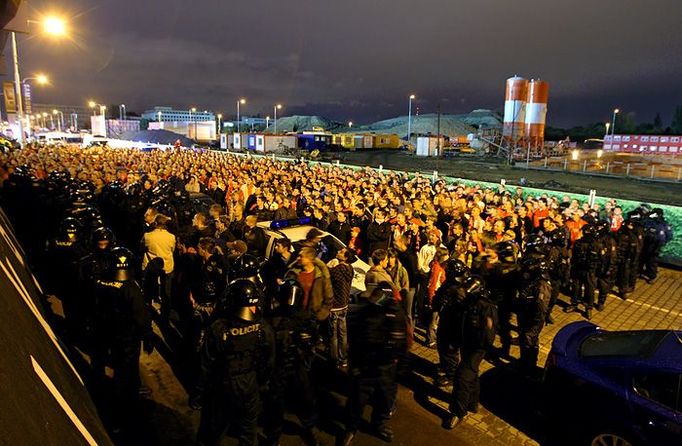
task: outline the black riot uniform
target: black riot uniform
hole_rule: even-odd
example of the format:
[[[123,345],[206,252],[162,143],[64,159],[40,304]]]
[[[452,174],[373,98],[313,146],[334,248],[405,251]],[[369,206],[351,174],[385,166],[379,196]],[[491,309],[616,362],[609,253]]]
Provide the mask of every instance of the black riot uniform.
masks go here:
[[[259,389],[269,375],[273,365],[274,355],[274,338],[271,327],[254,311],[262,293],[251,281],[239,279],[230,283],[227,292],[230,296],[230,307],[217,313],[216,318],[208,330],[201,357],[201,371],[196,391],[192,398],[191,406],[197,408],[203,404],[197,441],[198,445],[220,445],[229,425],[238,427],[239,446],[257,445],[257,421],[260,403]]]
[[[546,260],[549,267],[549,277],[552,288],[551,295],[547,310],[546,322],[550,324],[554,322],[551,315],[553,309],[558,299],[561,289],[569,284],[570,262],[570,252],[567,246],[567,239],[565,228],[558,228],[550,233],[550,243],[547,249],[547,255]]]
[[[277,445],[281,435],[284,422],[285,405],[293,406],[304,429],[302,439],[305,445],[317,445],[315,428],[317,417],[315,406],[315,395],[310,375],[314,353],[314,346],[317,333],[317,322],[312,312],[302,310],[304,291],[295,279],[287,279],[279,288],[277,292],[278,308],[274,311],[271,321],[276,341],[275,365],[264,405],[265,411],[265,434],[269,444]]]
[[[81,242],[82,225],[76,219],[69,217],[61,223],[58,235],[49,241],[48,246],[46,276],[46,292],[57,296],[62,303],[68,331],[74,336],[82,335],[87,315],[79,304],[81,291],[79,287],[79,262],[85,256],[87,251]]]
[[[191,288],[194,301],[193,318],[195,323],[193,336],[195,349],[199,352],[207,328],[213,321],[212,316],[220,298],[222,298],[225,290],[227,280],[223,260],[219,254],[213,254],[206,259],[202,258],[200,264],[196,265],[195,274],[191,282]]]
[[[437,332],[436,344],[439,357],[439,365],[435,382],[440,388],[449,385],[453,380],[459,360],[459,350],[461,343],[461,330],[460,323],[465,295],[464,282],[470,275],[468,267],[458,259],[450,259],[446,265],[446,280],[435,294],[433,308],[438,312],[440,317]]]
[[[597,279],[596,275],[598,266],[600,262],[599,256],[600,254],[595,239],[596,231],[593,225],[589,224],[582,227],[583,237],[576,241],[573,247],[571,266],[571,270],[573,285],[573,293],[571,297],[571,304],[564,309],[565,312],[573,312],[578,310],[577,306],[581,303],[585,306],[585,318],[591,319],[591,311],[594,305],[595,291],[597,283]]]
[[[445,428],[452,429],[460,423],[468,413],[477,411],[480,394],[479,369],[486,352],[493,344],[495,337],[497,321],[497,307],[491,299],[490,293],[484,287],[482,277],[472,276],[465,281],[465,298],[463,310],[461,316],[461,361],[455,376],[451,401],[449,407],[450,414],[444,423]]]
[[[512,242],[501,242],[494,245],[499,261],[495,262],[487,262],[480,266],[479,272],[483,277],[490,293],[492,301],[497,305],[499,317],[498,329],[502,346],[501,351],[501,356],[509,356],[509,351],[511,346],[512,334],[511,316],[514,311],[519,284],[519,267],[517,261],[517,248]]]
[[[351,389],[347,405],[348,419],[343,445],[351,445],[363,414],[363,408],[372,396],[374,401],[371,422],[374,431],[378,437],[386,441],[392,441],[393,431],[388,425],[396,398],[397,388],[396,375],[397,361],[405,355],[407,344],[407,320],[401,305],[394,300],[391,285],[382,281],[370,297],[351,310],[348,317],[349,361],[351,380]]]
[[[603,310],[606,300],[614,285],[618,263],[618,247],[615,238],[611,232],[609,222],[602,221],[597,223],[597,239],[595,242],[599,252],[599,262],[596,273],[597,277],[598,297],[597,304],[595,308],[600,311]]]
[[[118,247],[111,250],[108,270],[106,274],[95,282],[95,317],[93,333],[94,344],[92,364],[95,382],[101,385],[104,381],[104,366],[108,364],[114,370],[113,383],[113,397],[114,417],[122,421],[132,421],[140,385],[139,362],[141,340],[147,353],[151,353],[153,346],[153,334],[150,314],[140,287],[133,277],[133,255],[127,248]]]
[[[537,257],[530,257],[522,262],[522,283],[519,294],[518,313],[519,325],[520,364],[525,373],[535,374],[539,350],[539,341],[540,333],[545,323],[549,303],[551,298],[552,290],[548,275],[549,265],[544,259]]]
[[[92,331],[95,315],[95,300],[97,281],[106,277],[107,272],[111,258],[110,253],[114,247],[115,239],[113,232],[108,227],[101,227],[94,231],[92,238],[92,246],[90,252],[80,259],[79,264],[79,281],[80,299],[78,304],[85,310],[88,333]]]
[[[660,256],[662,248],[672,239],[672,228],[665,220],[662,208],[654,208],[644,220],[643,224],[644,228],[644,242],[641,255],[641,269],[642,277],[651,283],[656,279],[658,272],[658,257]]]
[[[626,301],[628,293],[633,292],[638,272],[638,263],[640,252],[641,243],[638,237],[642,236],[635,231],[635,221],[631,219],[627,219],[616,234],[617,247],[618,251],[618,262],[616,274],[616,284],[621,298]]]

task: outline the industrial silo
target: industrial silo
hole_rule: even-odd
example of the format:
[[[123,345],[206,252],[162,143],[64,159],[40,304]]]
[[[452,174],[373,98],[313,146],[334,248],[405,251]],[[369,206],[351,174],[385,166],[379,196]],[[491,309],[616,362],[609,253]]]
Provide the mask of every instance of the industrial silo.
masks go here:
[[[526,111],[526,103],[528,96],[528,90],[529,84],[528,80],[517,76],[509,78],[506,82],[505,101],[503,132],[503,137],[506,142],[516,145],[518,141],[524,138],[524,127]]]
[[[525,137],[527,146],[531,149],[538,150],[542,150],[544,143],[544,136],[546,120],[547,108],[549,89],[549,85],[546,81],[534,79],[530,81],[528,88],[528,97],[525,114]]]

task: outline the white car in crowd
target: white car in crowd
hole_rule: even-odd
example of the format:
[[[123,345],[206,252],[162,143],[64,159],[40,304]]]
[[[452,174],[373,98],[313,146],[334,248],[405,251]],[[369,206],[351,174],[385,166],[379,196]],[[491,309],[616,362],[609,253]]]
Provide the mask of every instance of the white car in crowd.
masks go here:
[[[257,226],[263,229],[267,238],[267,243],[265,253],[265,258],[267,259],[274,254],[274,243],[277,239],[284,238],[288,238],[291,242],[293,251],[298,252],[309,231],[315,227],[310,224],[310,218],[302,218],[298,219],[266,221],[257,223]],[[347,247],[337,238],[328,232],[322,231],[323,236],[320,244],[322,249],[318,256],[323,261],[328,264],[331,261],[336,262],[335,257],[339,250]],[[359,258],[356,257],[356,260],[351,264],[354,270],[351,294],[355,295],[365,291],[365,274],[369,270],[370,266]]]

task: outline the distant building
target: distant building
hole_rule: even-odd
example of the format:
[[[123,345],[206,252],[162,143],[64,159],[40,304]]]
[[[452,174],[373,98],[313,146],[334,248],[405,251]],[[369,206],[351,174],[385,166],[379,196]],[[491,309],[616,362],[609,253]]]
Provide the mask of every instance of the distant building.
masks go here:
[[[142,118],[150,121],[173,122],[188,122],[215,121],[215,116],[212,112],[204,111],[199,111],[193,112],[189,110],[175,110],[170,107],[155,106],[152,110],[148,110],[142,113]]]
[[[682,136],[678,135],[606,135],[604,138],[604,150],[618,152],[658,154],[672,153],[673,154],[682,153]]]

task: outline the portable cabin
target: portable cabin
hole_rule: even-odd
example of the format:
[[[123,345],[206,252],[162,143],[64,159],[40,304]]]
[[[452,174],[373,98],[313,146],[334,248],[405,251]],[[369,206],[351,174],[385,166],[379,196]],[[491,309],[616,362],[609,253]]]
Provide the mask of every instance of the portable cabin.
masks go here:
[[[232,136],[232,148],[236,150],[241,150],[242,148],[242,135],[239,133],[233,133]]]
[[[373,148],[373,143],[374,143],[372,135],[354,135],[354,147],[357,149],[369,149]]]
[[[296,135],[286,135],[264,134],[264,148],[265,152],[272,153],[282,152],[286,150],[296,148],[297,146],[297,139]]]
[[[305,150],[310,151],[316,150],[323,151],[328,150],[332,142],[332,136],[330,133],[314,132],[306,132],[297,135],[298,141],[298,147]]]
[[[246,137],[246,149],[251,151],[255,151],[256,150],[257,140],[257,135],[255,134],[247,134]]]
[[[378,149],[399,149],[401,144],[400,138],[395,134],[373,134],[373,148]]]
[[[440,156],[442,153],[446,142],[444,137],[428,136],[424,136],[422,137],[418,137],[417,139],[416,156]]]

